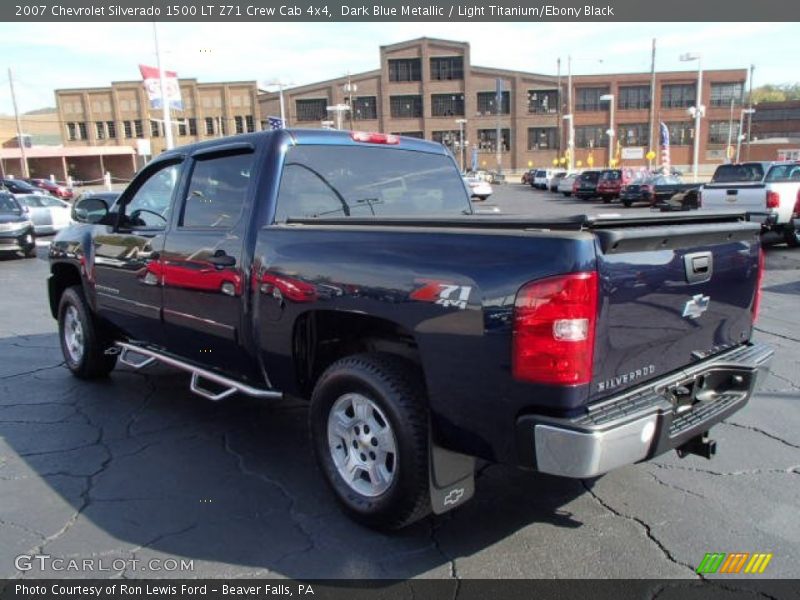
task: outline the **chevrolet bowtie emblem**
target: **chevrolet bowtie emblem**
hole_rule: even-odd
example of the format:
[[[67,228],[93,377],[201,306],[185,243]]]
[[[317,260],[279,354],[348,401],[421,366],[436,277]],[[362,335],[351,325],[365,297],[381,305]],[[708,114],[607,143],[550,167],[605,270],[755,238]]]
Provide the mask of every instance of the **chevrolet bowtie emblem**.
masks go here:
[[[447,494],[444,499],[444,505],[453,505],[457,503],[463,496],[465,491],[464,488],[456,488]]]
[[[710,302],[710,297],[702,294],[697,294],[684,305],[682,316],[692,319],[698,318],[708,309]]]

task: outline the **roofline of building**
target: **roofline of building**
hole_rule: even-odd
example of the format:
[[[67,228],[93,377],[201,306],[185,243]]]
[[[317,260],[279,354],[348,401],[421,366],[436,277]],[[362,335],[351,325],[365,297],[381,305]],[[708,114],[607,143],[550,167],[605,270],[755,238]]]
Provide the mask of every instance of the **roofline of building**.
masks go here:
[[[372,70],[343,76],[309,84],[305,84],[289,88],[289,87],[284,88],[284,93],[291,92],[301,92],[306,88],[312,88],[323,87],[338,82],[348,81],[348,77],[352,81],[357,82],[362,79],[381,75],[381,68]],[[267,97],[267,99],[274,99],[279,97],[279,92],[262,91],[259,95],[261,97]]]
[[[102,91],[107,90],[116,85],[142,85],[144,80],[121,80],[119,81],[112,81],[109,86],[76,87],[74,88],[59,88],[54,90],[54,93],[66,92],[70,92],[74,93],[80,91]],[[193,82],[198,86],[240,85],[244,84],[259,87],[258,80],[246,80],[207,82],[198,82],[196,78],[178,78],[179,83],[189,83]]]
[[[379,46],[380,50],[398,49],[412,45],[421,42],[430,42],[463,46],[469,47],[470,46],[469,42],[463,41],[449,40],[441,38],[434,38],[423,36],[421,37],[386,45]]]

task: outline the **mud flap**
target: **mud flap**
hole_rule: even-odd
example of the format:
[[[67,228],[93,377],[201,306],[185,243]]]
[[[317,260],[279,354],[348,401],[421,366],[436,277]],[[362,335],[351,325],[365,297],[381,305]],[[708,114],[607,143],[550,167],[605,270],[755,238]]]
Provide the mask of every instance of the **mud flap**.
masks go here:
[[[435,514],[442,514],[466,502],[474,495],[475,485],[475,467],[476,461],[474,457],[452,452],[437,446],[432,442],[428,445],[430,449],[429,472],[429,483],[431,506]]]

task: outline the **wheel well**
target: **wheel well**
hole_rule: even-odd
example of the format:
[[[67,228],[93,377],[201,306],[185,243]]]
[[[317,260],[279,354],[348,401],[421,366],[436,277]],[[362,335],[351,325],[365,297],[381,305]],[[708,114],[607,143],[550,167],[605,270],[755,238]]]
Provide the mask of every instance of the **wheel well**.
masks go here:
[[[62,263],[57,263],[52,266],[51,271],[51,276],[49,280],[49,296],[51,313],[54,318],[58,318],[58,308],[62,294],[69,287],[82,284],[81,277],[77,268],[73,265]]]
[[[421,362],[416,342],[412,333],[398,324],[385,319],[361,314],[326,311],[311,311],[298,318],[294,331],[292,348],[298,389],[309,396],[317,380],[324,370],[334,362],[346,356],[366,352],[384,352],[402,356],[421,367]]]

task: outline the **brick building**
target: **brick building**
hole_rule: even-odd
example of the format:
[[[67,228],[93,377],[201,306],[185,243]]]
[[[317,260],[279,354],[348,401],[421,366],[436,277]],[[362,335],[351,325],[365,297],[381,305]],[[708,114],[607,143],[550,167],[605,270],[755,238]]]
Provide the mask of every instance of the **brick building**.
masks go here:
[[[477,144],[480,167],[497,168],[497,122],[500,126],[500,158],[503,169],[521,169],[533,165],[548,165],[566,149],[566,129],[562,117],[567,111],[567,77],[475,66],[471,64],[469,43],[423,38],[380,47],[380,69],[284,90],[288,126],[319,128],[321,121],[333,118],[326,107],[352,101],[352,128],[416,136],[447,143],[458,157],[459,119],[466,119],[465,140],[469,143],[467,157]],[[657,133],[660,120],[669,125],[672,141],[672,164],[687,165],[692,161],[693,120],[686,111],[695,101],[697,71],[657,72],[654,121],[650,117],[650,73],[572,76],[575,123],[576,159],[585,162],[591,154],[595,166],[608,163],[609,103],[599,100],[605,94],[615,95],[614,121],[620,146],[648,150],[651,129]],[[704,71],[702,103],[708,108],[701,125],[700,164],[717,164],[725,159],[729,131],[735,128],[744,93],[747,69]],[[278,92],[259,95],[260,113],[265,116],[280,115]],[[502,101],[496,106],[496,79],[503,81]],[[647,163],[644,159],[627,159],[622,162],[633,166]],[[345,113],[343,126],[350,127],[350,113]],[[353,93],[346,92],[348,81],[357,88]]]
[[[800,160],[800,100],[777,102],[763,102],[755,105],[755,112],[752,116],[751,133],[752,144],[746,144],[741,154],[742,160],[780,160],[785,159]]]

